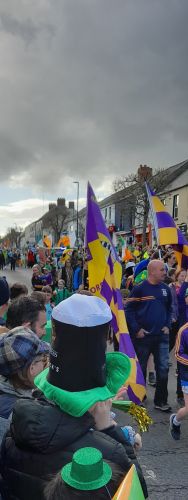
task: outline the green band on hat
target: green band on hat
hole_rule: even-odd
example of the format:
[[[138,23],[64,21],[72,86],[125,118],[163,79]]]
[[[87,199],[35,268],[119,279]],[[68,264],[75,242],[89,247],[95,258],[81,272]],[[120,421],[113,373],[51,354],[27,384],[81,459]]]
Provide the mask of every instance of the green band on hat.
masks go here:
[[[90,447],[86,447],[79,450],[74,453],[73,458],[71,463],[69,463],[62,468],[61,475],[64,482],[78,490],[93,490],[98,489],[106,485],[110,480],[112,475],[112,471],[109,465],[103,461],[102,455],[100,451],[94,448]]]
[[[72,416],[79,417],[86,413],[91,406],[100,401],[104,401],[114,397],[120,388],[126,381],[129,378],[131,370],[131,363],[129,357],[119,352],[106,353],[106,385],[102,387],[97,387],[83,391],[75,392],[66,391],[49,383],[47,379],[48,369],[45,370],[38,374],[34,381],[36,386],[42,391],[46,398],[53,401],[64,411]]]

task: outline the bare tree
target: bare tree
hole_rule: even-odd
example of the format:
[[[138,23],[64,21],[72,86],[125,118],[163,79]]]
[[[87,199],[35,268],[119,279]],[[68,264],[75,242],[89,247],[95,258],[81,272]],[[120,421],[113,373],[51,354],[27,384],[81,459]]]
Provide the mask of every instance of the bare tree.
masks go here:
[[[69,211],[66,206],[55,206],[55,207],[51,209],[48,213],[44,215],[43,220],[43,228],[46,229],[53,230],[55,237],[56,242],[58,242],[60,238],[62,233],[66,228],[66,223],[68,218],[69,212]]]
[[[116,192],[126,188],[131,188],[132,193],[132,197],[130,197],[130,202],[132,210],[134,213],[139,225],[142,225],[143,229],[142,243],[145,247],[146,241],[146,233],[148,220],[149,210],[149,204],[147,195],[145,187],[145,182],[147,181],[155,191],[157,193],[165,187],[167,179],[167,175],[165,170],[161,169],[157,169],[153,172],[150,167],[140,165],[140,166],[137,172],[124,177],[118,178],[114,181],[113,186],[114,191]]]
[[[13,227],[8,227],[6,235],[3,237],[2,241],[6,241],[7,239],[10,243],[10,246],[13,247],[13,246],[18,247],[19,247],[20,243],[20,240],[21,234],[23,230],[20,226],[19,228],[15,223],[15,226]]]

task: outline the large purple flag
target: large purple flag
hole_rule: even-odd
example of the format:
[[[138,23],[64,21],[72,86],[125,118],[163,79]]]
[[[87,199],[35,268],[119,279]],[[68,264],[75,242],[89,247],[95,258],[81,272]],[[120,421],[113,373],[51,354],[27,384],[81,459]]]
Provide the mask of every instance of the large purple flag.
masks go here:
[[[88,182],[87,205],[86,238],[86,245],[88,252],[88,262],[89,288],[91,292],[106,301],[110,307],[113,315],[112,324],[113,329],[119,342],[119,350],[129,356],[132,366],[131,375],[127,383],[129,385],[128,390],[129,399],[139,404],[145,395],[145,383],[141,369],[133,346],[128,331],[122,301],[120,290],[122,271],[122,267],[112,242],[104,221],[98,204],[96,200],[95,195],[89,183]]]

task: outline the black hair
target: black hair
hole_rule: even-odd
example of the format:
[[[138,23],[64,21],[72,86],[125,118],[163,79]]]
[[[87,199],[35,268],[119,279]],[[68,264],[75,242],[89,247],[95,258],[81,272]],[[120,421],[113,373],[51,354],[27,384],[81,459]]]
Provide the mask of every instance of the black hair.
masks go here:
[[[10,329],[20,326],[26,323],[31,323],[33,326],[37,320],[40,311],[45,311],[45,306],[39,301],[27,296],[22,296],[12,302],[8,309],[7,314],[6,326]]]
[[[10,288],[10,299],[12,300],[16,299],[21,296],[23,295],[27,295],[28,293],[28,289],[26,285],[19,283],[14,283]]]
[[[83,500],[107,500],[115,494],[117,490],[125,475],[125,471],[117,464],[111,461],[105,460],[110,466],[112,470],[112,477],[107,486],[107,490],[105,486],[99,489],[86,491],[77,490],[66,484],[61,477],[61,473],[58,473],[47,485],[44,490],[44,500],[59,500],[63,499],[70,500],[74,500],[80,498]]]

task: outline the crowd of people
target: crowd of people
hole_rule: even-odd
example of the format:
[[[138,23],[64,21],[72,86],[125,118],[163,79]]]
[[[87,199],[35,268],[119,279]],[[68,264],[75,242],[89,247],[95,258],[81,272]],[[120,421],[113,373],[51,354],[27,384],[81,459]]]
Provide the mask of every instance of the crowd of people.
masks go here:
[[[140,435],[130,426],[121,427],[117,424],[115,415],[111,411],[112,399],[127,398],[126,382],[130,373],[130,362],[128,357],[118,353],[118,343],[110,325],[112,316],[110,308],[104,301],[92,295],[89,289],[87,256],[82,250],[67,251],[60,259],[48,252],[45,261],[41,261],[36,252],[32,263],[31,294],[26,285],[17,282],[10,286],[4,277],[0,277],[0,435],[1,447],[0,470],[0,490],[2,499],[18,500],[67,498],[112,498],[123,478],[134,463],[140,480],[143,498],[148,498],[147,488],[137,454],[142,445]],[[188,414],[188,271],[178,268],[175,251],[169,245],[164,248],[144,248],[136,245],[126,249],[122,258],[122,273],[121,294],[129,331],[146,382],[154,387],[154,406],[157,411],[171,412],[168,397],[169,354],[173,349],[177,362],[177,412],[170,415],[170,432],[173,439],[180,440],[181,420]],[[114,342],[114,352],[106,353],[107,341]],[[47,338],[47,327],[50,323],[50,337]]]

